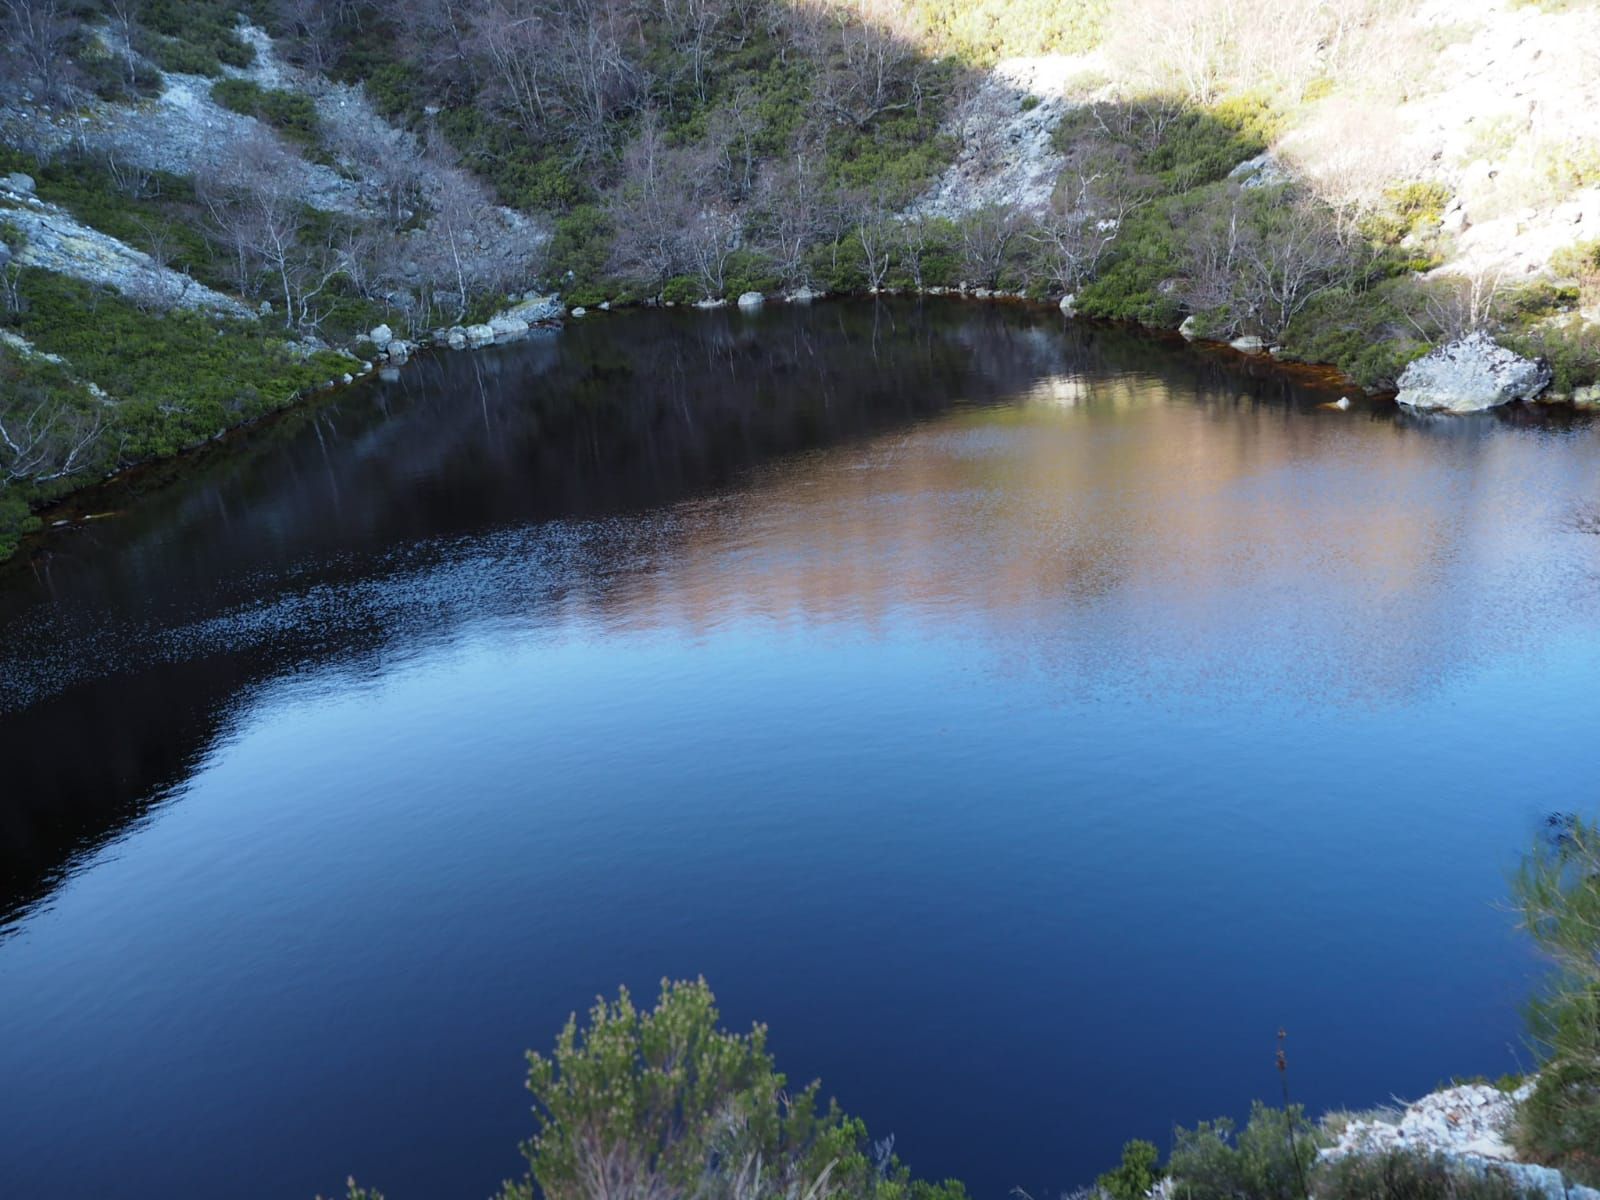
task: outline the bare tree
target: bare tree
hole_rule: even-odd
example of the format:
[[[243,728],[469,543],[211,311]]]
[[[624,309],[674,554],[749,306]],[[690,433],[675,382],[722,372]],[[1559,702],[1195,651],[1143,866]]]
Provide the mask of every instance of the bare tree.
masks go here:
[[[813,154],[802,149],[766,178],[762,200],[770,215],[768,232],[769,250],[777,265],[780,277],[787,286],[798,287],[811,282],[806,253],[827,227],[827,203],[817,175]]]
[[[1332,211],[1306,195],[1234,190],[1223,208],[1202,209],[1190,217],[1182,298],[1190,309],[1222,320],[1227,332],[1246,330],[1276,340],[1310,303],[1333,288],[1361,283],[1365,261],[1343,236]]]
[[[1064,294],[1074,293],[1093,277],[1120,233],[1128,216],[1138,207],[1139,198],[1127,188],[1125,179],[1110,171],[1096,171],[1080,166],[1064,171],[1047,210],[1028,233],[1039,250],[1053,285]]]
[[[20,415],[0,416],[0,468],[7,482],[41,483],[54,481],[79,473],[87,468],[103,428],[103,416],[98,410],[86,413],[59,399],[52,399],[48,394],[39,398]]]
[[[1269,338],[1278,338],[1311,301],[1333,288],[1351,281],[1355,273],[1355,259],[1339,233],[1331,212],[1308,198],[1295,198],[1284,204],[1262,205],[1241,248],[1239,294],[1242,308]]]
[[[845,197],[842,207],[854,221],[853,236],[861,251],[861,262],[868,289],[875,293],[882,290],[893,264],[899,239],[899,231],[884,189],[880,187]]]
[[[729,13],[727,0],[659,0],[661,11],[672,43],[688,61],[691,78],[697,100],[704,104],[707,98],[708,67],[715,47],[717,30]]]
[[[553,63],[555,37],[545,5],[524,0],[484,0],[472,9],[472,47],[487,66],[487,95],[493,104],[508,115],[523,133],[534,138],[544,133],[557,97]]]
[[[0,16],[3,20],[7,52],[21,62],[24,73],[32,79],[42,100],[52,102],[62,99],[70,73],[69,46],[78,29],[78,23],[67,0],[0,0]]]
[[[929,62],[919,51],[909,9],[893,0],[811,0],[796,7],[792,30],[813,61],[823,64],[816,78],[816,102],[823,113],[837,123],[864,128],[886,113],[921,108]]]
[[[672,155],[655,119],[647,117],[639,135],[624,152],[620,181],[607,202],[616,232],[612,253],[613,268],[650,281],[658,290],[669,278],[681,271],[687,258],[682,238],[686,213]]]
[[[729,204],[717,198],[706,198],[686,225],[685,239],[688,255],[701,282],[702,289],[707,299],[719,298],[725,294],[728,264],[741,243],[742,228],[738,215]]]
[[[104,6],[111,28],[116,31],[125,82],[131,85],[136,79],[138,58],[133,45],[138,21],[144,10],[144,0],[105,0]]]
[[[1022,231],[1022,217],[1008,206],[990,205],[969,214],[959,223],[964,269],[969,281],[979,287],[993,289],[998,287],[1006,268],[1015,242]]]

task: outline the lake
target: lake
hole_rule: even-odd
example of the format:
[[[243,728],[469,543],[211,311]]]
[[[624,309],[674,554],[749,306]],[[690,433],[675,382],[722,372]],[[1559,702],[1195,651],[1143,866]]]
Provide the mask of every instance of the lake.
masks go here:
[[[1114,1163],[1122,1142],[1280,1098],[1275,1034],[1286,1026],[1293,1094],[1316,1110],[1425,1092],[1447,1077],[1528,1066],[1518,1009],[1541,971],[1506,906],[1506,874],[1551,811],[1594,811],[1600,642],[1600,424],[1532,412],[1427,420],[1302,382],[1226,353],[1063,320],[1051,310],[945,302],[600,315],[501,349],[426,358],[92,498],[107,517],[52,534],[32,561],[0,568],[0,1192],[13,1196],[329,1195],[352,1173],[395,1199],[484,1196],[522,1168],[516,1144],[532,1130],[521,1060],[598,994],[704,974],[731,1025],[762,1021],[791,1080],[815,1078],[924,1176],[964,1178],[978,1200],[1053,1196]]]

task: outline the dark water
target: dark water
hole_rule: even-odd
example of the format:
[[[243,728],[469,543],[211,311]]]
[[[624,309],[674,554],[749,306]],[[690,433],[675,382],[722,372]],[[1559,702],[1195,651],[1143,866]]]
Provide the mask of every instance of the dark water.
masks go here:
[[[1073,1186],[1112,1162],[1120,1143],[1275,1096],[1274,1031],[1289,1027],[1294,1088],[1311,1106],[1361,1105],[1524,1062],[1517,1007],[1538,971],[1502,906],[1505,873],[1545,812],[1595,804],[1600,540],[1582,521],[1600,495],[1600,427],[1495,417],[1424,422],[1307,391],[1169,346],[1011,309],[859,305],[738,315],[618,315],[498,352],[444,357],[275,424],[79,531],[0,576],[0,1195],[309,1197],[352,1174],[404,1197],[482,1197],[520,1167],[514,1146],[530,1130],[520,1057],[600,992],[704,972],[733,1024],[767,1020],[781,1065],[796,1079],[816,1077],[922,1173],[965,1177],[981,1200]]]

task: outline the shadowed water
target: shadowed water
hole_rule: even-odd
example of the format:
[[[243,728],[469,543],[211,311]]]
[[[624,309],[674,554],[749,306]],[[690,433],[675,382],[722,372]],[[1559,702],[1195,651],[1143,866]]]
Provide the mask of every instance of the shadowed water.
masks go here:
[[[309,1196],[355,1174],[398,1199],[484,1196],[519,1167],[515,1146],[531,1130],[520,1057],[600,992],[705,973],[733,1024],[768,1021],[781,1067],[835,1095],[924,1175],[964,1177],[981,1200],[1070,1188],[1113,1162],[1121,1143],[1277,1096],[1274,1033],[1289,1027],[1293,1089],[1312,1106],[1370,1105],[1463,1074],[1525,1066],[1517,1007],[1539,971],[1503,905],[1505,873],[1549,810],[1592,807],[1600,744],[1591,734],[1600,645],[1600,426],[1521,415],[1421,422],[1242,369],[1237,360],[1004,307],[855,305],[704,315],[640,313],[582,322],[507,349],[437,358],[231,441],[175,473],[94,498],[114,515],[62,533],[0,574],[0,1169],[3,1194]]]

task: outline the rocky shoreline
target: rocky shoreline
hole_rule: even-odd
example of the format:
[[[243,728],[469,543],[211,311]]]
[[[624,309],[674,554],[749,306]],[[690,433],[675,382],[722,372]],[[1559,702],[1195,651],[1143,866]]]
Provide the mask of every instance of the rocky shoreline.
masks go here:
[[[1320,1157],[1333,1160],[1351,1155],[1376,1155],[1399,1151],[1441,1156],[1453,1165],[1479,1175],[1494,1173],[1509,1179],[1521,1192],[1551,1200],[1600,1200],[1600,1190],[1569,1183],[1557,1169],[1518,1161],[1511,1142],[1517,1106],[1533,1092],[1532,1080],[1509,1092],[1488,1084],[1466,1084],[1435,1091],[1393,1112],[1362,1116],[1343,1125]]]

